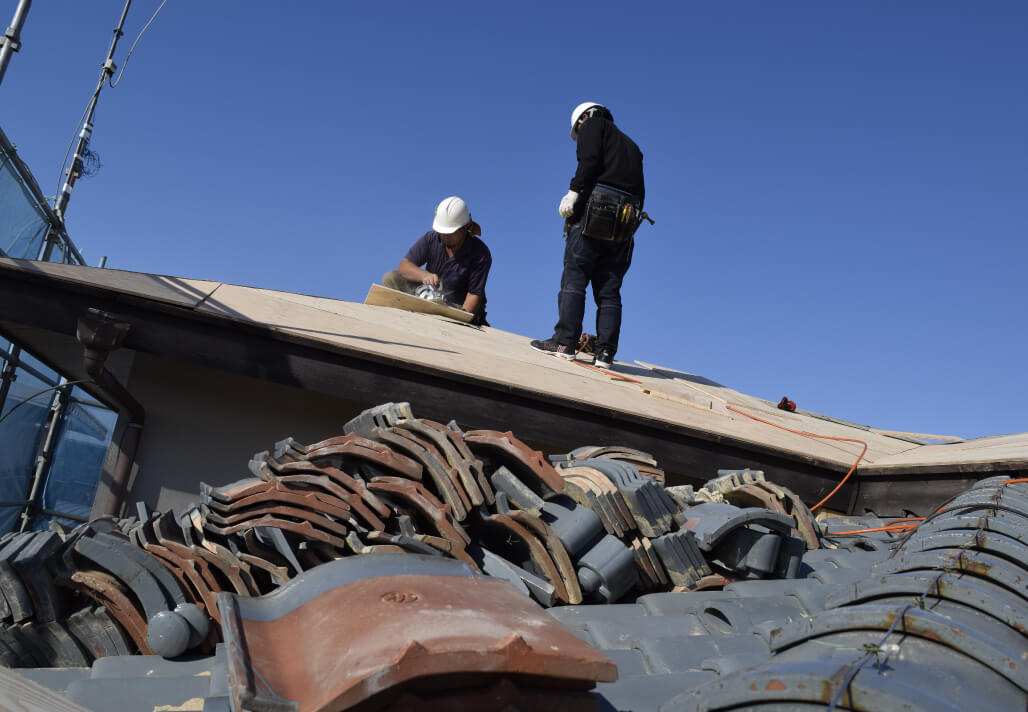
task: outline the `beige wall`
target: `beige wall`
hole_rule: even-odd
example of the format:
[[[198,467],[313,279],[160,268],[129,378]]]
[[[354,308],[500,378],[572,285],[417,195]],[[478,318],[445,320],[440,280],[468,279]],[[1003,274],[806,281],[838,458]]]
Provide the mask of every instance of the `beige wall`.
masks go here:
[[[137,456],[137,465],[126,500],[126,515],[135,514],[135,503],[142,500],[150,509],[179,511],[197,500],[201,481],[218,487],[251,476],[246,464],[255,452],[272,449],[275,442],[291,435],[301,442],[313,442],[343,433],[343,424],[371,404],[360,404],[283,385],[138,353],[126,386],[146,410],[146,421]],[[93,513],[101,512],[108,493],[109,473],[113,471],[117,446],[113,445]]]

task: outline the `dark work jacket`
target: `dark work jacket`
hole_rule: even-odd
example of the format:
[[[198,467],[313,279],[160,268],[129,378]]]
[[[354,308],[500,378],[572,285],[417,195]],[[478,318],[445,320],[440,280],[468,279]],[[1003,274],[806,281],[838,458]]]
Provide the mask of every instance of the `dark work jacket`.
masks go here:
[[[576,209],[583,205],[594,185],[598,183],[616,188],[638,197],[642,202],[646,196],[643,172],[643,155],[637,145],[612,122],[599,116],[594,116],[583,123],[578,132],[577,145],[578,168],[570,183],[570,189],[579,193],[580,199]]]
[[[491,253],[483,241],[474,235],[468,235],[461,247],[451,258],[447,255],[446,248],[437,232],[429,231],[415,242],[405,256],[407,260],[437,275],[442,282],[447,299],[459,305],[463,303],[468,294],[480,295],[482,299],[477,311],[478,315],[484,316],[486,301],[486,284],[491,265]]]

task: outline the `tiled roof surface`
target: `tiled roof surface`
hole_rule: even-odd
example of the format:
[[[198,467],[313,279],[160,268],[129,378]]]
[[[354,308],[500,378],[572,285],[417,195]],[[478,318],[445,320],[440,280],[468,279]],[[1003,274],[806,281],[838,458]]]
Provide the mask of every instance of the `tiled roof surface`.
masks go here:
[[[682,710],[762,709],[981,710],[1023,709],[1028,698],[1026,572],[1028,484],[1002,477],[983,480],[921,521],[882,522],[872,515],[814,522],[805,506],[752,470],[727,472],[700,490],[663,487],[659,465],[645,454],[623,448],[583,447],[548,461],[509,433],[469,431],[416,418],[407,405],[389,402],[351,419],[341,436],[307,445],[288,438],[249,462],[255,477],[203,493],[203,504],[180,514],[139,511],[133,519],[103,519],[72,529],[9,535],[0,541],[0,657],[11,667],[87,709],[176,709],[583,709]],[[0,695],[27,695],[26,690],[0,680]]]

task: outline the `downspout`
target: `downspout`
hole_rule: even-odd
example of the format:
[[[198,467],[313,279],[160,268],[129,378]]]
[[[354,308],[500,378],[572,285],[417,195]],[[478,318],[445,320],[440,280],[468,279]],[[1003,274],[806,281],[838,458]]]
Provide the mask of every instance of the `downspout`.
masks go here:
[[[120,347],[131,326],[128,322],[118,321],[115,315],[91,307],[85,316],[78,318],[76,337],[84,347],[83,369],[105,393],[116,402],[128,419],[119,444],[119,453],[111,484],[111,492],[105,505],[104,514],[118,516],[127,492],[129,481],[145,419],[145,409],[104,365],[109,354]]]

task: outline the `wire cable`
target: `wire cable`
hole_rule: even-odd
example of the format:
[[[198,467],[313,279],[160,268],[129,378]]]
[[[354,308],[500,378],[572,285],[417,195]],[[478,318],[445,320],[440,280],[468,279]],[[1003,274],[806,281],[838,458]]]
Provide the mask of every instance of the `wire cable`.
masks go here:
[[[131,46],[127,54],[117,78],[108,77],[108,84],[112,89],[115,88],[122,78],[130,58],[137,44],[143,35],[156,18],[168,0],[163,0],[147,23],[143,27]]]
[[[16,410],[38,396],[46,393],[50,391],[61,389],[83,383],[91,383],[93,379],[80,379],[71,381],[44,389],[32,394],[14,406],[6,413],[0,416],[0,424]]]
[[[735,412],[759,422],[799,435],[816,438],[861,444],[863,448],[853,465],[843,478],[830,493],[814,506],[810,507],[810,511],[814,512],[827,502],[832,496],[836,494],[847,481],[856,469],[867,450],[868,446],[864,440],[821,435],[786,427],[758,417],[730,405],[725,405],[726,409]]]
[[[92,103],[98,97],[100,89],[98,88],[91,96],[77,123],[71,139],[68,145],[66,152],[59,170],[59,176],[55,193],[53,197],[55,207],[57,203],[57,197],[60,193],[62,188],[64,172],[67,165],[68,158],[75,143],[78,136],[79,131]]]
[[[904,525],[895,525],[872,528],[853,530],[849,531],[831,532],[826,533],[825,536],[829,538],[837,536],[854,535],[877,532],[904,533],[915,530],[918,525],[914,524],[908,524]]]
[[[85,108],[77,122],[60,168],[54,199],[55,206],[62,189],[64,172],[71,152],[83,123],[93,102],[98,99],[103,84],[101,83],[90,97]],[[143,34],[153,22],[167,1],[163,0],[160,5],[137,36],[128,53],[116,80],[112,81],[112,77],[108,77],[108,85],[112,88],[116,87],[123,75],[127,64],[136,46]]]
[[[611,370],[602,368],[576,360],[574,361],[577,365],[591,369],[604,374],[616,380],[629,382],[638,384],[642,384],[641,381],[619,374]]]

